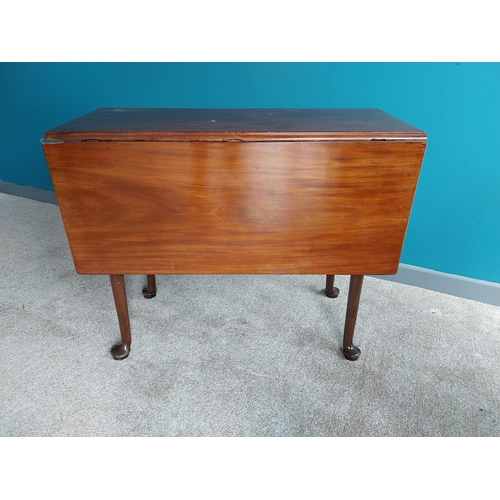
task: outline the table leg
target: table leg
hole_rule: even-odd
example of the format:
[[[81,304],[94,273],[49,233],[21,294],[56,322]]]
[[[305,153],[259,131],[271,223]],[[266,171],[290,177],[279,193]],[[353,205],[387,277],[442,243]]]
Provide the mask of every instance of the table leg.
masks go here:
[[[334,281],[335,275],[326,275],[326,288],[325,292],[326,296],[332,298],[336,298],[339,294],[339,289],[336,287],[334,287]]]
[[[155,275],[147,275],[147,287],[143,289],[142,293],[144,297],[148,299],[153,298],[156,296],[157,289],[156,286]]]
[[[115,346],[111,349],[111,353],[114,359],[119,360],[125,359],[129,355],[131,343],[131,335],[129,317],[125,284],[124,275],[110,275],[112,290],[117,313],[121,336],[121,343]]]
[[[353,338],[357,315],[364,275],[353,275],[350,279],[350,283],[346,316],[343,345],[343,352],[346,359],[354,361],[359,358],[361,351],[359,348],[353,345]]]

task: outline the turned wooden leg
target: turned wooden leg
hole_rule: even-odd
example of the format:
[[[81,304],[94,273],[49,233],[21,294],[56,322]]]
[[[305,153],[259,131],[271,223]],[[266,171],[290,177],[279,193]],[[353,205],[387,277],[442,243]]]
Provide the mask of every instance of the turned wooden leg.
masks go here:
[[[155,275],[147,275],[147,287],[143,289],[142,293],[144,297],[148,299],[153,298],[156,296],[157,289],[156,286]]]
[[[334,286],[334,281],[335,275],[326,275],[326,288],[325,292],[326,296],[332,298],[336,298],[339,294],[339,289],[335,287]]]
[[[121,343],[115,346],[111,349],[111,353],[114,359],[119,360],[125,359],[129,355],[131,343],[131,335],[128,309],[125,285],[124,275],[110,275],[112,290],[117,313],[121,336]]]
[[[360,297],[364,275],[353,275],[350,279],[350,283],[346,316],[343,345],[343,352],[346,359],[354,361],[358,359],[361,352],[359,348],[353,345],[353,339]]]

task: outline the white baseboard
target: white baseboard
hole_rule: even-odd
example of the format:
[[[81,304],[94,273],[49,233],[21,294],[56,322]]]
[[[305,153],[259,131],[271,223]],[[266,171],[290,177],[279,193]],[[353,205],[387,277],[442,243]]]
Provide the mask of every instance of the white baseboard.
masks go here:
[[[448,294],[494,305],[500,306],[500,284],[441,272],[406,264],[400,264],[397,275],[381,276],[374,277]],[[0,181],[0,192],[36,200],[57,205],[57,200],[54,192],[27,186],[22,186],[11,183]]]
[[[441,272],[406,264],[400,264],[397,275],[381,276],[374,276],[374,277],[422,288],[494,305],[500,306],[500,284]]]

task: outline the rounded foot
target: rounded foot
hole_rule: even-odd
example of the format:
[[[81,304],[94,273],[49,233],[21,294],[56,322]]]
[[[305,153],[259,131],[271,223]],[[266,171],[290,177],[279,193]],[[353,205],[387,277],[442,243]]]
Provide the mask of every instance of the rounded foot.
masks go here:
[[[326,296],[330,298],[334,298],[338,297],[339,293],[339,289],[337,287],[333,287],[333,292],[328,291],[330,290],[325,290],[325,292]]]
[[[361,350],[357,347],[353,345],[352,346],[348,346],[348,347],[343,349],[343,353],[346,359],[353,361],[357,360],[361,354]]]
[[[114,346],[111,350],[112,357],[116,360],[122,360],[128,357],[130,352],[130,345],[126,344],[119,344]]]
[[[142,291],[143,297],[147,299],[150,299],[155,297],[156,295],[156,290],[152,292],[148,292],[148,289],[146,288],[145,287]]]

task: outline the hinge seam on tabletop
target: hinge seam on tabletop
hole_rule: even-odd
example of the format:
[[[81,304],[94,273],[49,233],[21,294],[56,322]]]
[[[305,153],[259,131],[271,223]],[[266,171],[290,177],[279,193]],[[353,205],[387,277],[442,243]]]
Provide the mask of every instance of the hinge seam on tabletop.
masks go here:
[[[82,140],[78,140],[66,139],[63,140],[59,139],[41,139],[41,143],[44,144],[58,144],[68,142],[76,143],[77,142],[83,142]]]

